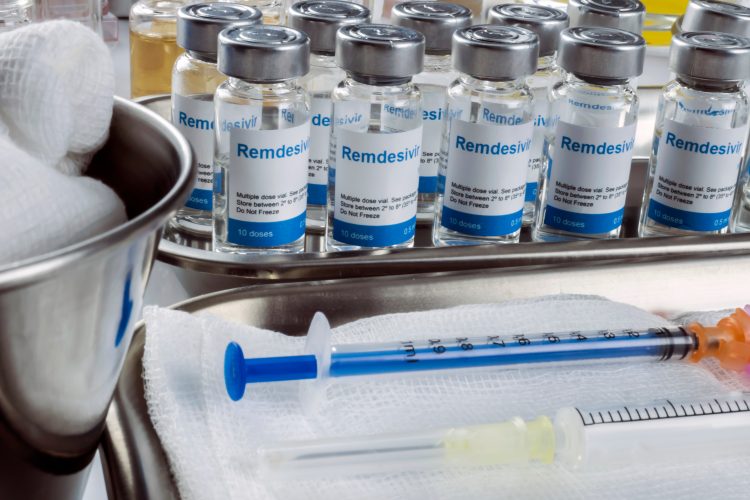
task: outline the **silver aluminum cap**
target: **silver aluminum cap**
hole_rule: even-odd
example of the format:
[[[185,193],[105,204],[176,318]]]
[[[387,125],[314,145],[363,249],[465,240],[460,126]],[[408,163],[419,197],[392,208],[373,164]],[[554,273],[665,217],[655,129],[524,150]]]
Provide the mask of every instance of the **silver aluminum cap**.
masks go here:
[[[644,5],[638,0],[569,0],[567,10],[570,20],[570,27],[591,26],[615,28],[638,34],[642,33],[646,12]]]
[[[458,71],[479,79],[495,81],[519,79],[536,73],[539,54],[539,41],[537,35],[531,31],[523,28],[511,26],[478,25],[456,31],[453,37],[453,66]]]
[[[258,25],[260,26],[231,27],[224,30],[219,34],[218,67],[219,71],[228,76],[255,82],[277,82],[303,76],[309,72],[310,41],[308,36],[304,33],[289,27]]]
[[[361,24],[354,26],[345,26],[338,30],[336,40],[336,64],[343,69],[367,80],[389,79],[394,80],[407,80],[423,70],[425,38],[421,33],[408,28],[382,24]]]
[[[558,51],[558,63],[563,69],[584,79],[607,80],[623,80],[641,75],[643,70],[646,46],[645,40],[639,35],[627,31],[609,28],[589,27],[576,27],[564,30],[561,34],[560,43]]]
[[[561,31],[568,27],[570,17],[564,12],[554,8],[534,5],[514,4],[504,4],[492,7],[489,12],[488,17],[489,24],[522,27],[534,32],[539,38],[541,57],[550,56],[556,52]]]
[[[366,23],[370,22],[370,11],[365,7],[348,1],[330,0],[305,0],[291,5],[288,14],[288,25],[309,35],[311,42],[311,52],[331,55],[335,52],[336,34],[337,30],[342,26]]]
[[[238,4],[220,2],[218,3],[201,3],[184,6],[178,10],[177,32],[176,39],[178,45],[187,50],[215,56],[217,50],[219,33],[228,26],[235,25],[258,25],[262,23],[262,14],[260,10],[254,7]]]
[[[750,79],[750,39],[740,36],[726,33],[708,32],[691,32],[679,34],[673,37],[670,53],[670,69],[679,75],[683,75],[697,80],[718,81],[742,81]]]
[[[472,13],[470,9],[457,4],[434,1],[408,1],[394,5],[391,14],[391,23],[395,25],[410,28],[423,34],[426,39],[426,45],[425,52],[429,54],[449,54],[451,50],[453,33],[458,29],[470,26],[472,22]]]
[[[744,36],[750,36],[750,8],[740,5],[708,0],[691,0],[683,17],[680,28],[684,32],[707,31],[729,33]]]

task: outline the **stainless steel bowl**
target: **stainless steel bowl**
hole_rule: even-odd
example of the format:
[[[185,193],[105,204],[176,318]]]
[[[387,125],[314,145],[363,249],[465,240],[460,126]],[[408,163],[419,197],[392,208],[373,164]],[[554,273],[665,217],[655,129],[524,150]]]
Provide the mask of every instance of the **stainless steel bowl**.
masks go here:
[[[61,476],[85,469],[96,449],[106,415],[141,307],[143,294],[155,255],[162,227],[187,197],[194,179],[193,159],[189,144],[169,123],[143,107],[116,97],[109,141],[95,157],[87,173],[110,186],[126,204],[129,222],[105,233],[61,250],[0,268],[0,490],[6,498],[28,498],[33,495],[21,495],[26,485],[44,497],[41,482],[18,471],[38,470]],[[52,489],[46,498],[62,498],[61,490]],[[19,470],[9,465],[18,462]]]

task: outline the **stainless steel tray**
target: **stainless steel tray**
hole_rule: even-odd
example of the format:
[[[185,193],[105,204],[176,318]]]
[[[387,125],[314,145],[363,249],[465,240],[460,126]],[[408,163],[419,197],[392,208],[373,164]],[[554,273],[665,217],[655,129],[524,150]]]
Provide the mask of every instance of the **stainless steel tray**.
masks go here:
[[[418,223],[415,249],[383,250],[340,253],[324,251],[322,233],[309,232],[306,241],[307,253],[295,255],[246,257],[212,252],[210,238],[167,228],[160,244],[158,257],[161,261],[174,266],[179,278],[191,296],[258,282],[331,279],[476,269],[507,268],[588,261],[690,257],[715,252],[726,254],[750,251],[750,236],[733,236],[650,239],[635,239],[637,222],[647,167],[646,157],[650,150],[659,90],[654,88],[640,88],[641,108],[636,145],[637,160],[633,164],[624,220],[624,238],[620,240],[556,243],[531,243],[527,230],[522,233],[522,244],[514,245],[431,248],[430,223]],[[169,116],[169,96],[156,96],[139,101],[162,114]]]
[[[500,269],[459,273],[428,274],[360,279],[258,285],[209,295],[186,302],[176,307],[189,312],[205,311],[229,320],[298,335],[304,334],[314,311],[323,310],[334,325],[377,314],[421,310],[473,303],[483,303],[558,293],[598,294],[652,311],[677,313],[694,310],[722,309],[740,305],[747,295],[746,287],[750,280],[750,254],[716,253],[706,246],[702,258],[680,258],[665,262],[581,262],[549,268]],[[100,450],[102,455],[110,499],[175,499],[179,497],[158,438],[149,419],[144,398],[141,363],[145,330],[142,323],[135,333],[109,414]]]

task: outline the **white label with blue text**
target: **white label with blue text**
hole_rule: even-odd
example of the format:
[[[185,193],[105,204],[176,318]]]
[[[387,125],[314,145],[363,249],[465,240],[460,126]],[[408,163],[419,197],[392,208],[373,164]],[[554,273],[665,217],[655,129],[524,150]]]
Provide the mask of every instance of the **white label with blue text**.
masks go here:
[[[228,210],[227,242],[252,247],[272,247],[294,242],[304,234],[306,209],[308,163],[310,140],[310,122],[287,129],[253,131],[234,128],[230,135],[230,167],[227,174]]]
[[[342,129],[336,130],[334,238],[341,242],[368,247],[391,246],[406,242],[415,235],[417,200],[422,134],[422,128],[418,127],[409,131],[389,134],[371,134]]]
[[[444,120],[446,113],[446,88],[433,85],[420,85],[423,96],[423,108],[422,113],[423,125],[422,153],[419,173],[420,177],[419,193],[435,193],[437,185],[438,166],[440,161]]]
[[[533,138],[527,172],[527,184],[526,201],[532,202],[536,200],[541,167],[543,161],[545,136],[549,109],[549,103],[547,99],[546,88],[533,93],[535,97],[532,117],[534,126]]]
[[[635,138],[636,124],[623,127],[586,127],[561,121],[557,122],[554,148],[548,167],[548,179],[544,223],[555,228],[582,234],[598,234],[611,232],[621,226],[626,198]]]
[[[208,100],[201,100],[176,94],[172,95],[172,121],[191,145],[193,149],[198,170],[193,190],[185,204],[189,208],[208,211],[212,210],[213,171],[214,131],[214,105],[211,95]]]
[[[214,103],[217,116],[219,120],[215,125],[218,129],[218,147],[220,152],[229,152],[230,135],[232,131],[243,130],[259,130],[261,125],[262,107],[257,105],[241,105],[229,103],[220,100]],[[221,170],[219,167],[219,162],[214,161],[214,192],[219,193],[223,193],[224,188]]]
[[[328,179],[328,166],[331,123],[332,103],[330,98],[311,98],[311,119],[310,150],[308,174],[308,203],[314,205],[325,205]]]
[[[531,121],[515,125],[490,125],[454,120],[451,129],[442,217],[441,223],[445,228],[477,236],[500,236],[514,233],[521,228],[528,163],[532,146],[533,125]]]
[[[747,127],[725,129],[709,128],[687,125],[666,119],[658,146],[655,175],[648,210],[649,217],[659,223],[676,228],[698,231],[713,231],[720,230],[727,226],[732,205],[747,133]]]

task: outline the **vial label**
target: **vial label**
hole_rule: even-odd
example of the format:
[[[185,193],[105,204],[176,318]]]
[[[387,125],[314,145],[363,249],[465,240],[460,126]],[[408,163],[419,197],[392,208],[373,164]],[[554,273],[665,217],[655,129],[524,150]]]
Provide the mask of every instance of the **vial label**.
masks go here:
[[[421,153],[422,127],[407,131],[388,134],[372,134],[338,129],[335,162],[335,186],[333,236],[337,241],[368,247],[381,247],[397,245],[409,241],[415,233],[420,159]]]
[[[305,228],[307,189],[307,175],[310,140],[310,121],[292,128],[273,130],[250,130],[234,129],[230,135],[230,167],[227,180],[228,200],[228,213],[227,242],[250,247],[274,247],[294,242],[304,234]]]
[[[329,98],[312,98],[311,103],[311,120],[310,151],[308,171],[308,196],[307,203],[311,205],[325,205],[327,201],[326,197],[328,177],[328,163],[330,139],[332,103]]]
[[[212,211],[213,185],[214,115],[214,107],[212,96],[205,96],[211,100],[204,100],[187,97],[177,94],[172,95],[172,121],[191,145],[194,152],[198,170],[194,188],[185,204],[186,207],[198,210]]]
[[[588,127],[570,124],[561,120],[557,123],[554,149],[549,160],[544,224],[566,231],[583,234],[597,234],[611,232],[621,226],[625,204],[636,130],[635,124],[616,128],[608,127]]]
[[[514,233],[521,228],[528,163],[532,147],[533,122],[517,125],[494,126],[455,120],[451,131],[446,182],[441,224],[448,229],[475,236],[500,236]]]
[[[525,201],[529,202],[533,202],[537,199],[540,173],[543,160],[544,152],[545,132],[547,125],[549,107],[549,103],[546,96],[546,88],[534,93],[535,97],[533,111],[533,138],[527,172],[527,182],[525,196]]]
[[[240,105],[227,103],[223,101],[220,101],[214,105],[220,119],[218,125],[218,147],[220,152],[229,151],[230,136],[232,131],[249,130],[259,130],[261,125],[262,107],[257,105]],[[222,171],[219,167],[219,162],[214,162],[213,188],[215,193],[224,194],[223,187]]]
[[[725,129],[707,128],[682,124],[666,119],[661,137],[657,144],[656,166],[648,210],[648,217],[661,224],[675,228],[697,231],[716,231],[725,228],[728,224],[747,134],[747,127]]]
[[[471,114],[471,101],[468,99],[449,99],[445,118],[448,122],[450,129],[457,121],[462,120],[469,121]],[[443,195],[445,192],[445,186],[447,167],[447,156],[449,144],[447,140],[446,143],[441,144],[440,154],[440,158],[438,166],[437,193]],[[446,131],[441,137],[441,142],[445,139]]]
[[[443,130],[444,119],[446,112],[446,88],[430,85],[420,85],[423,97],[423,109],[422,113],[423,125],[422,153],[419,172],[419,193],[435,194],[437,187],[437,179]]]

